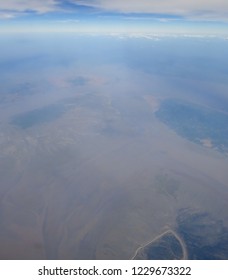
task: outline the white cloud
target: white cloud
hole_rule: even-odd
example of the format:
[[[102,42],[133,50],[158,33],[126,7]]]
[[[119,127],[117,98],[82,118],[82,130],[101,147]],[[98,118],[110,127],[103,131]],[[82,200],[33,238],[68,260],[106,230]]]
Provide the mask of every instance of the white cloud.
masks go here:
[[[12,13],[3,13],[5,12],[1,13],[0,11],[0,19],[11,19],[15,17],[16,16]]]
[[[0,11],[7,11],[24,12],[29,10],[34,11],[38,13],[44,13],[56,10],[56,1],[54,0],[0,0]]]
[[[68,23],[66,24],[70,23],[75,24],[73,23],[78,23],[81,21],[77,19],[64,19],[62,20],[56,20],[56,22],[63,23]]]
[[[182,16],[186,17],[190,16],[194,16],[195,18],[199,18],[203,17],[207,19],[224,18],[228,19],[228,0],[70,0],[74,3],[78,4],[82,4],[109,11],[119,12],[126,13],[147,13],[170,14]]]
[[[228,0],[67,0],[72,3],[97,8],[103,11],[124,13],[163,14],[178,16],[182,16],[189,19],[198,20],[228,20]],[[9,18],[15,15],[29,11],[33,11],[37,13],[46,13],[57,10],[64,9],[65,0],[0,0],[0,11],[1,13],[0,18]],[[62,8],[58,5],[61,4]]]

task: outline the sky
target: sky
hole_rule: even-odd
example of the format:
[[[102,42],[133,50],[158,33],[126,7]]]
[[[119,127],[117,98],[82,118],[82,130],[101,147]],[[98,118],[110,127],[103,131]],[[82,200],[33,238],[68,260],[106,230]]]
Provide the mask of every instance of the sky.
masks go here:
[[[228,35],[228,0],[0,0],[0,32],[91,32],[95,33],[104,32],[109,32],[138,33],[143,32],[167,34],[172,33],[191,34]]]

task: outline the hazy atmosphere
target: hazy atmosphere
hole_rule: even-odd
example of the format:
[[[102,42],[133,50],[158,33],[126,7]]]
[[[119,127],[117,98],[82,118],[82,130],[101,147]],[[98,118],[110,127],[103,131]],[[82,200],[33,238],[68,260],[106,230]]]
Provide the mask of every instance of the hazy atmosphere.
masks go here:
[[[158,1],[154,0],[132,1],[85,0],[79,1],[42,0],[20,1],[10,0],[0,2],[0,248],[0,259],[156,259],[228,259],[228,60],[228,5],[226,1]]]

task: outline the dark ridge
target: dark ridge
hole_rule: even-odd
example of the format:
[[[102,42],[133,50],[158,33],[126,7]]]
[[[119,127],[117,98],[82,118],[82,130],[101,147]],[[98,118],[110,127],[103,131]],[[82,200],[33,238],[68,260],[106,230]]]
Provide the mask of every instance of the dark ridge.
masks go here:
[[[188,209],[181,209],[178,214],[177,219],[177,230],[184,240],[188,249],[189,259],[208,260],[228,260],[228,230],[223,224],[222,220],[215,220],[207,213],[200,213],[192,211]]]
[[[162,237],[155,241],[150,244],[143,249],[139,251],[135,259],[154,260],[179,260],[183,258],[183,254],[182,247],[180,243],[176,237],[171,233],[167,233],[162,236]]]
[[[156,113],[156,117],[175,131],[176,133],[189,140],[202,145],[202,140],[206,139],[210,139],[213,147],[222,152],[228,152],[228,114],[205,107],[186,102],[173,99],[169,99],[164,101],[163,101],[159,109]]]

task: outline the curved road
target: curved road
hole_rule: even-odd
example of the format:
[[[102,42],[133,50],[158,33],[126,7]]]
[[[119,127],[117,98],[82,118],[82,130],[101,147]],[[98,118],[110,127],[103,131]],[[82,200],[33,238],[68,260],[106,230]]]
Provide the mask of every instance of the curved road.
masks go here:
[[[139,251],[147,246],[152,243],[156,241],[168,233],[172,233],[176,238],[179,242],[182,248],[183,258],[182,258],[183,260],[188,259],[188,254],[186,246],[184,242],[178,234],[171,229],[169,229],[164,232],[160,234],[153,239],[151,240],[145,244],[139,247],[138,247],[133,256],[131,259],[132,261],[135,258]]]

